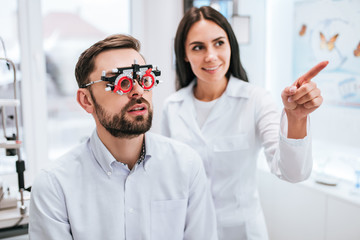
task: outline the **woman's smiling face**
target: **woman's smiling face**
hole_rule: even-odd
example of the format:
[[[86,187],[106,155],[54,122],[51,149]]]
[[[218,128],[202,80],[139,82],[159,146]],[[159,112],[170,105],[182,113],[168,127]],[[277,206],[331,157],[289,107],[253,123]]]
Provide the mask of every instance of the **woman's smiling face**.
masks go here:
[[[193,73],[197,76],[198,82],[203,81],[209,83],[214,83],[221,81],[227,80],[225,75],[228,71],[230,63],[231,51],[230,44],[226,32],[218,25],[212,21],[201,19],[201,20],[193,24],[189,30],[185,43],[185,61],[190,63]]]

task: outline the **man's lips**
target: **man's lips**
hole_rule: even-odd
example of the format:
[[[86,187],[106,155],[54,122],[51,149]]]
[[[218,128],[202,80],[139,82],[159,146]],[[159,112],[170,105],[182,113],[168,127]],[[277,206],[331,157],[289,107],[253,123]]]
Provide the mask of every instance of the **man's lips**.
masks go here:
[[[146,104],[142,103],[143,104],[136,104],[130,107],[127,112],[134,115],[142,115],[146,113],[148,108]]]

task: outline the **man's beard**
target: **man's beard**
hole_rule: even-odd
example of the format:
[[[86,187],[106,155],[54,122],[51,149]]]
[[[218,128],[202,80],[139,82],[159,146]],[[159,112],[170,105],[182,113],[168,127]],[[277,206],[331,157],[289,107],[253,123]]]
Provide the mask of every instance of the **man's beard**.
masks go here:
[[[100,123],[112,136],[120,138],[132,138],[140,135],[146,132],[151,128],[152,122],[152,116],[153,112],[148,101],[141,97],[142,98],[133,99],[127,104],[122,108],[120,114],[116,114],[112,115],[109,113],[101,106],[97,103],[93,95],[90,90],[91,96],[93,100],[95,107],[95,111],[98,119]],[[147,106],[148,113],[147,118],[143,115],[136,116],[132,122],[125,117],[128,109],[132,106],[136,104],[140,104],[144,102]]]

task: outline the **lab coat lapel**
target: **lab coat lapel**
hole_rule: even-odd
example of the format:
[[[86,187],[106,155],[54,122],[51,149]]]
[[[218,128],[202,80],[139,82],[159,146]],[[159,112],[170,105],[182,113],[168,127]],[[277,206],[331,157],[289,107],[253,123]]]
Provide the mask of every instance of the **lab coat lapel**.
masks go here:
[[[222,116],[226,115],[226,113],[232,109],[232,104],[234,104],[233,98],[248,98],[249,96],[249,90],[247,86],[246,88],[246,83],[242,81],[231,76],[228,83],[227,87],[225,91],[219,99],[217,103],[215,105],[207,119],[204,124],[202,130],[203,131],[207,124],[213,121],[217,120]]]
[[[225,95],[227,94],[223,94],[218,100],[211,111],[208,117],[203,126],[203,128],[209,123],[216,120],[222,116],[227,112],[229,108],[227,107],[230,103],[229,98]]]
[[[185,98],[181,106],[179,114],[180,114],[180,116],[187,125],[188,125],[188,129],[191,129],[197,136],[201,136],[201,132],[198,124],[196,120],[196,113],[193,101],[193,97],[189,97]]]
[[[202,135],[198,124],[196,120],[196,113],[194,103],[192,90],[194,84],[190,84],[192,85],[188,86],[185,92],[183,92],[184,96],[182,104],[179,111],[179,115],[180,117],[185,123],[188,127],[188,129],[191,129],[196,135],[201,137],[202,139]]]

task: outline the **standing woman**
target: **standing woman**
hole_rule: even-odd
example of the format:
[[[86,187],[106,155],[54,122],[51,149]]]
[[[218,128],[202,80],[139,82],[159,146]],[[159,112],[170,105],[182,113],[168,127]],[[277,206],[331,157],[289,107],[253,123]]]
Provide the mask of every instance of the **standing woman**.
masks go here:
[[[169,97],[164,105],[162,131],[164,135],[185,142],[198,151],[203,161],[210,182],[217,215],[219,240],[243,240],[268,239],[266,227],[258,195],[256,180],[256,170],[259,151],[263,148],[272,173],[284,180],[291,182],[303,181],[309,177],[312,167],[311,144],[308,115],[320,106],[323,101],[319,90],[311,79],[326,66],[327,62],[320,63],[304,75],[295,81],[293,85],[284,89],[281,96],[284,106],[283,114],[279,113],[269,93],[248,83],[248,79],[239,57],[239,47],[234,33],[226,19],[218,12],[210,7],[192,8],[185,14],[178,27],[175,39],[177,85],[178,91]]]

